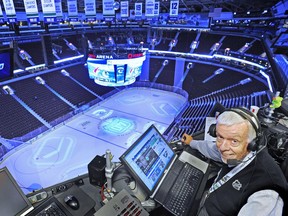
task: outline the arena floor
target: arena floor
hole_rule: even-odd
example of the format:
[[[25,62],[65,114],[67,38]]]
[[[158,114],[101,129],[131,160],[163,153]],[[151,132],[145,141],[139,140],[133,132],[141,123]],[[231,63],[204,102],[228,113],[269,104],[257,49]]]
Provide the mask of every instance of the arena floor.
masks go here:
[[[132,143],[153,123],[162,134],[172,122],[188,100],[182,96],[174,93],[161,90],[146,88],[128,88],[110,97],[71,119],[64,124],[41,136],[37,140],[24,144],[2,162],[0,167],[7,166],[10,171],[23,190],[25,194],[37,189],[45,188],[84,174],[88,173],[88,164],[95,156],[104,154],[108,148],[113,155],[113,161],[119,161],[119,158]]]

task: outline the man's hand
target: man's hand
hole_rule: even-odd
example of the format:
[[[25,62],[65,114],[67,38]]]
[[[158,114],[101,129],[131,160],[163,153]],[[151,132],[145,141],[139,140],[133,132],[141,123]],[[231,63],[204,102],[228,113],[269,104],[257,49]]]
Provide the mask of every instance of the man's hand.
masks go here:
[[[193,139],[193,137],[192,136],[185,133],[182,135],[182,137],[181,142],[186,145],[189,145],[190,143]]]

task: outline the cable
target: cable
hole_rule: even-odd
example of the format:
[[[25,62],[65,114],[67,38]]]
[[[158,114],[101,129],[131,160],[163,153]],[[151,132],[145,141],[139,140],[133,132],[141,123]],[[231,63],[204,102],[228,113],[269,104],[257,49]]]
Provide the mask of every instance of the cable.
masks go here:
[[[136,189],[137,186],[135,181],[133,181],[134,183],[134,188],[132,189],[133,188],[129,188],[132,190],[132,191]],[[130,183],[129,186],[130,187]]]
[[[112,192],[108,191],[106,185],[107,185],[107,181],[102,187],[101,190],[101,194],[102,202],[105,203],[107,202],[114,197],[115,193],[114,195],[114,192],[110,193]]]
[[[100,194],[102,202],[103,201],[106,199],[104,195],[104,184],[101,188]]]
[[[131,182],[133,179],[129,172],[125,169],[124,164],[123,166],[122,164],[118,166],[114,171],[113,177],[112,180],[112,184],[113,184],[118,181],[127,179],[127,184]]]

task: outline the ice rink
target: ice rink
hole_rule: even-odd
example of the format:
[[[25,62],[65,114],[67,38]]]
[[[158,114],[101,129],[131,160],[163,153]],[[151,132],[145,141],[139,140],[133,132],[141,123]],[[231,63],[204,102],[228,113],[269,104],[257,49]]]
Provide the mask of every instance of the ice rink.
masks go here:
[[[26,194],[36,189],[45,188],[84,174],[88,173],[87,166],[96,155],[103,155],[108,148],[113,155],[113,161],[120,161],[118,159],[133,142],[153,123],[162,134],[181,110],[187,101],[186,98],[178,94],[161,90],[137,87],[139,88],[127,88],[113,95],[82,113],[79,114],[48,132],[44,134],[34,141],[25,143],[1,162],[0,167],[7,166],[10,171],[20,186]]]

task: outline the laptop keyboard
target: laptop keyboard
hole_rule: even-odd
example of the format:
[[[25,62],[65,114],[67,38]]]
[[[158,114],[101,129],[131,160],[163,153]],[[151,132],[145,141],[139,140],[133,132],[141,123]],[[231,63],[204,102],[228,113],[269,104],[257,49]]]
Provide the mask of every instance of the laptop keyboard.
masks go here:
[[[40,212],[35,215],[36,216],[66,216],[66,215],[55,202],[53,202],[48,205],[48,206],[43,208]]]
[[[177,178],[178,180],[176,181],[168,194],[167,198],[164,203],[164,206],[175,215],[179,216],[183,216],[186,215],[191,206],[190,206],[194,199],[194,197],[197,192],[200,183],[204,174],[199,170],[190,164],[186,163],[185,164]]]

